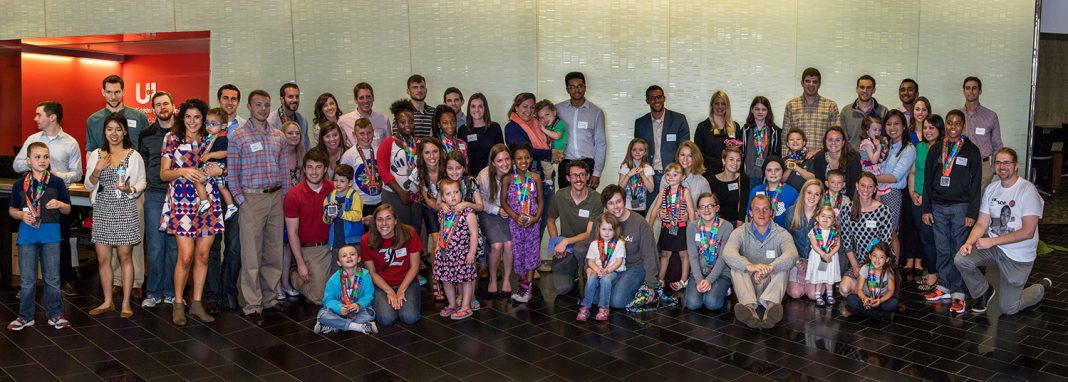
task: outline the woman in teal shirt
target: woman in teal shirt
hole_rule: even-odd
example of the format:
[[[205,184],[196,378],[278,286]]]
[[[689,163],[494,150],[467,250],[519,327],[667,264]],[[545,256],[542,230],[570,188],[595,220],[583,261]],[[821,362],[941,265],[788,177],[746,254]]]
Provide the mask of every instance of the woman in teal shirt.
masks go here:
[[[909,190],[912,202],[910,206],[912,215],[912,223],[920,240],[906,240],[905,243],[911,243],[910,247],[903,251],[906,257],[911,254],[922,255],[923,264],[926,271],[926,276],[918,280],[920,291],[929,291],[938,281],[938,275],[935,266],[935,246],[933,228],[922,221],[922,204],[925,164],[930,145],[936,144],[941,140],[945,130],[943,118],[935,113],[926,118],[922,131],[923,135],[923,141],[916,145],[916,156],[915,163],[909,175]],[[912,262],[920,260],[914,258],[910,258],[905,267],[920,268]]]

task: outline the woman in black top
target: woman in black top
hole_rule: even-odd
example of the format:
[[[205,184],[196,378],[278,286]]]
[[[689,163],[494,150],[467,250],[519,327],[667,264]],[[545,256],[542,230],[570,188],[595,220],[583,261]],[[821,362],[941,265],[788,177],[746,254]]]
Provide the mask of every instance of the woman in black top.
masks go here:
[[[706,178],[711,178],[723,170],[722,160],[720,156],[724,148],[730,146],[742,146],[742,131],[738,124],[732,119],[730,101],[725,91],[717,90],[712,96],[710,103],[711,112],[709,118],[699,123],[694,134],[694,141],[698,146],[705,160],[706,170],[704,174]]]
[[[466,125],[460,126],[457,137],[466,141],[469,165],[468,169],[471,174],[477,174],[488,165],[490,149],[495,145],[504,143],[502,128],[497,122],[492,122],[486,98],[482,93],[474,93],[468,101]]]
[[[782,129],[775,125],[773,113],[768,98],[762,96],[758,96],[753,99],[747,119],[743,129],[743,138],[744,142],[742,149],[750,155],[744,157],[744,169],[750,180],[749,187],[755,187],[763,182],[763,171],[764,161],[769,157],[781,157],[782,144],[781,139]]]
[[[829,170],[836,169],[842,170],[846,176],[846,193],[851,196],[854,192],[856,183],[862,171],[860,160],[860,156],[849,147],[846,141],[844,132],[840,127],[834,126],[826,131],[823,138],[823,149],[812,155],[803,168],[798,167],[793,170],[806,179],[819,179],[826,182],[826,175]]]
[[[748,196],[750,192],[750,183],[747,175],[739,171],[743,160],[743,155],[738,147],[727,147],[722,151],[723,171],[708,179],[712,191],[716,196],[719,202],[719,216],[723,219],[730,221],[735,227],[740,226],[745,219],[745,212],[748,207]]]

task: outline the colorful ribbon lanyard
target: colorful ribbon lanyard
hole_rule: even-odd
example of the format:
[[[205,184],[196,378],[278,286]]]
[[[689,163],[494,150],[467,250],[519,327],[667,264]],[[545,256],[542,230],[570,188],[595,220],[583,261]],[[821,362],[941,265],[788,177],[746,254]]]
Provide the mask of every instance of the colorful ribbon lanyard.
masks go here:
[[[46,172],[39,180],[33,177],[33,173],[32,171],[27,174],[27,178],[24,180],[23,185],[24,196],[26,199],[26,205],[30,207],[36,215],[40,213],[40,201],[43,197],[46,186],[50,178],[50,173]]]
[[[764,186],[765,195],[769,196],[771,210],[774,212],[778,211],[777,208],[778,204],[783,192],[783,182],[778,182],[777,186],[774,192],[774,196],[769,195],[768,194],[772,193],[768,190],[770,189],[770,184],[766,182]]]
[[[644,192],[640,192],[640,189],[644,187],[643,181],[642,181],[640,172],[630,177],[627,184],[627,191],[632,195],[636,197],[640,195],[644,196]],[[639,168],[640,164],[634,161],[631,168]]]
[[[829,191],[824,194],[824,205],[829,206],[836,209],[840,208],[844,195],[841,191],[837,193],[833,202],[831,198],[831,191]]]
[[[671,186],[669,185],[667,190],[663,195],[663,202],[662,213],[665,215],[670,216],[670,221],[669,219],[670,226],[675,226],[682,221],[679,217],[682,205],[681,196],[685,187],[680,184],[680,185],[675,186],[675,191],[671,193]]]
[[[762,128],[756,128],[754,131],[754,137],[756,149],[756,158],[763,158],[763,154],[767,142],[764,136],[764,134],[766,127]]]
[[[943,147],[942,156],[943,162],[942,177],[949,177],[953,169],[953,165],[959,153],[959,149],[963,146],[963,138],[958,137],[954,143],[952,151],[949,150],[949,140],[948,138],[943,141]]]
[[[799,166],[806,160],[808,156],[807,147],[803,147],[800,151],[790,150],[787,155],[787,159],[791,159],[795,161]]]
[[[882,293],[881,282],[885,273],[884,271],[875,269],[873,264],[869,264],[866,279],[866,287],[869,296],[876,299],[880,298]]]
[[[615,249],[618,239],[613,237],[610,241],[606,242],[602,239],[598,239],[598,247],[601,264],[601,268],[608,268],[610,260]]]
[[[278,115],[280,120],[280,125],[285,123],[289,121],[289,117],[285,114],[284,109],[284,105],[279,107],[278,111]]]
[[[343,269],[341,270],[342,298],[342,303],[345,305],[349,305],[357,301],[360,287],[363,279],[359,277],[352,277],[356,275],[350,275]],[[358,269],[357,267],[357,274],[359,274]]]
[[[818,245],[821,250],[826,253],[834,246],[837,235],[837,230],[832,227],[829,231],[825,241],[822,235],[823,231],[818,227],[814,227],[813,232],[815,237]]]
[[[377,164],[374,153],[373,148],[369,148],[371,154],[370,156],[371,160],[369,160],[364,156],[362,148],[357,147],[357,151],[360,156],[361,160],[364,164],[364,172],[367,190],[369,195],[376,195],[378,192],[378,177]]]
[[[442,232],[439,244],[439,248],[446,249],[450,238],[454,230],[459,213],[459,210],[447,213],[441,213],[441,221]]]
[[[718,234],[720,223],[718,215],[713,222],[710,228],[706,228],[706,224],[702,217],[699,221],[698,229],[699,243],[700,243],[699,250],[706,264],[713,266],[716,258],[716,248],[719,243]]]
[[[416,143],[414,136],[403,137],[405,136],[398,136],[397,140],[400,145],[402,150],[405,152],[407,161],[407,166],[409,170],[413,168],[415,164],[415,156],[414,147]]]
[[[513,185],[515,185],[515,196],[520,205],[519,211],[515,211],[521,215],[525,214],[531,216],[533,215],[532,202],[530,198],[530,194],[534,186],[530,170],[524,172],[522,177],[519,176],[517,167],[513,167]]]

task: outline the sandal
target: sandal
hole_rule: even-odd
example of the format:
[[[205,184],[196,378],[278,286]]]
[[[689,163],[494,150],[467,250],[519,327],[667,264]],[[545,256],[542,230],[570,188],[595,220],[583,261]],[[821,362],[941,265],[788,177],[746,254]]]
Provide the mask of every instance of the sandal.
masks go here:
[[[440,283],[439,282],[435,282],[433,287],[434,299],[436,301],[444,301],[445,297]]]
[[[836,303],[836,301],[833,295],[834,294],[828,294],[826,297],[826,303],[829,305],[835,305]]]
[[[440,311],[439,315],[442,317],[447,317],[451,316],[455,313],[460,309],[458,306],[447,306]]]
[[[473,313],[471,309],[467,308],[463,308],[465,309],[460,309],[451,314],[450,318],[453,320],[462,320],[472,316]]]
[[[815,299],[815,303],[817,307],[823,307],[827,304],[826,303],[822,296],[817,296]]]
[[[686,288],[687,284],[688,284],[688,280],[682,280],[671,283],[670,286],[674,291],[678,291],[683,289]]]
[[[927,280],[927,275],[917,281],[919,282],[918,290],[922,292],[926,292],[934,290],[938,284],[938,280],[930,284]]]

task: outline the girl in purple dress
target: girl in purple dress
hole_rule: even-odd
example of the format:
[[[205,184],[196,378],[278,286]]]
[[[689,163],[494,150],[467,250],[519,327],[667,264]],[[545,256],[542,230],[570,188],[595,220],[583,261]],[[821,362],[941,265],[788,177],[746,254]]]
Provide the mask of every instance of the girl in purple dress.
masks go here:
[[[507,200],[506,204],[502,205],[509,217],[509,226],[512,240],[514,260],[514,269],[519,278],[519,289],[510,297],[517,302],[524,303],[530,301],[533,272],[540,264],[540,247],[541,235],[538,222],[541,215],[543,202],[540,190],[542,179],[536,172],[529,170],[532,162],[531,148],[529,144],[522,144],[512,150],[515,166],[512,174],[505,177],[501,183],[508,186],[502,188],[501,200]]]

